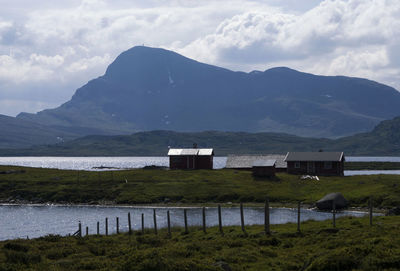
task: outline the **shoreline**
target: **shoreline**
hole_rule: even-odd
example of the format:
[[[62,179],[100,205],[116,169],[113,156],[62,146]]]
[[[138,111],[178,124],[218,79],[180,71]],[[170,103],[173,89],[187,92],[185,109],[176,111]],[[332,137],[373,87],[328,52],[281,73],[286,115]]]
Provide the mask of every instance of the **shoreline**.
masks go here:
[[[136,204],[132,205],[111,203],[109,204],[96,204],[74,203],[50,203],[52,202],[44,203],[14,203],[0,202],[0,207],[5,206],[21,206],[44,207],[48,206],[61,207],[90,207],[97,208],[95,207],[106,208],[146,208],[150,209],[154,208],[165,209],[169,208],[172,209],[199,209],[203,207],[208,208],[215,208],[219,205],[224,208],[240,208],[240,203],[207,203],[203,204],[197,203],[182,204],[184,203],[154,204]],[[270,208],[283,209],[297,209],[297,204],[286,203],[269,203]],[[343,209],[337,211],[339,214],[342,211],[369,213],[369,208],[365,207],[358,207],[353,206]],[[329,213],[332,211],[320,210],[310,204],[302,204],[301,209],[314,210],[312,211],[325,212]],[[245,208],[265,208],[263,203],[251,203],[243,203]],[[374,213],[385,215],[390,209],[375,208],[373,212]]]

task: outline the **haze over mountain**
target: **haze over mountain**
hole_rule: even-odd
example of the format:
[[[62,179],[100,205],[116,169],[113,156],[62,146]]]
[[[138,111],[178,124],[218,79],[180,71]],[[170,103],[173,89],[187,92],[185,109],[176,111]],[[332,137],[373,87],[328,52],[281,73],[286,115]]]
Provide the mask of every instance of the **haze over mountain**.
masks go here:
[[[300,72],[284,67],[270,69],[263,72],[255,71],[249,73],[237,72],[195,61],[168,50],[138,46],[122,53],[107,69],[106,73],[98,78],[90,81],[76,91],[71,100],[57,108],[45,110],[35,114],[21,113],[16,118],[48,126],[62,127],[73,134],[77,127],[93,129],[102,134],[124,134],[140,131],[159,130],[192,131],[217,130],[221,131],[280,132],[313,137],[338,137],[370,130],[381,121],[400,115],[400,93],[393,88],[370,80],[340,76],[318,76]]]

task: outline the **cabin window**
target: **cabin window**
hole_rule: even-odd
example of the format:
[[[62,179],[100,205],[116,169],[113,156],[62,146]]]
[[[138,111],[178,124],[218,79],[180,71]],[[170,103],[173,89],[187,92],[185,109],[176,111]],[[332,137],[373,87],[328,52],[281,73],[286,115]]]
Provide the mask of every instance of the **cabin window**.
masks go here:
[[[332,162],[328,161],[329,162],[324,162],[324,169],[332,169]]]
[[[300,168],[300,162],[295,162],[294,164],[294,168]]]

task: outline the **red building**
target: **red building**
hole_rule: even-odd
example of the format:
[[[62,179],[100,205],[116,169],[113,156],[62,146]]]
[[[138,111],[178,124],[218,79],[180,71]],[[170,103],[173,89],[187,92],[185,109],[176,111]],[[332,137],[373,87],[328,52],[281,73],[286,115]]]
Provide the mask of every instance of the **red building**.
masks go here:
[[[174,149],[170,148],[168,154],[170,162],[170,169],[213,169],[213,160],[214,152],[212,148],[204,149],[192,148]]]
[[[284,161],[287,162],[287,172],[290,174],[305,174],[312,175],[335,176],[344,176],[344,164],[345,158],[343,152],[288,152]]]

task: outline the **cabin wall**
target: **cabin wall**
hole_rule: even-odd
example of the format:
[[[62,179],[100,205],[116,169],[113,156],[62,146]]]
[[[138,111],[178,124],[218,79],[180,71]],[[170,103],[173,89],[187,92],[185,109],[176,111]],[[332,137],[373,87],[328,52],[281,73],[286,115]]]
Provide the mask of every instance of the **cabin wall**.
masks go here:
[[[171,169],[213,169],[213,156],[206,156],[180,155],[178,156],[169,156],[170,168]]]
[[[288,167],[287,168],[287,172],[290,174],[299,174],[297,175],[306,174],[312,175],[333,176],[344,176],[344,161],[338,162],[332,162],[332,167],[330,168],[325,168],[325,162],[318,161],[314,162],[308,162],[302,161],[298,162],[300,165],[299,169],[295,167],[296,162],[292,161],[288,161],[287,163]]]

